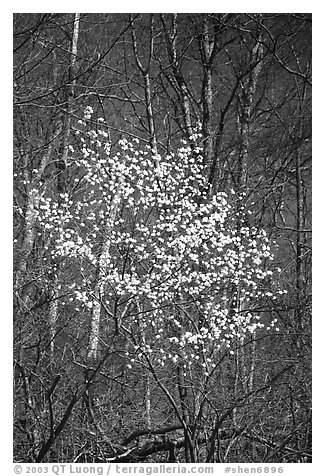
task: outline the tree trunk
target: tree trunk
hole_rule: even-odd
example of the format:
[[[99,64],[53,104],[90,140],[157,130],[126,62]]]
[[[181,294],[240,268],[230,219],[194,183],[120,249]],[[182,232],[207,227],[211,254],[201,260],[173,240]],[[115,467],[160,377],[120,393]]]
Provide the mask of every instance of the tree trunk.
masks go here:
[[[145,104],[148,124],[149,134],[149,142],[154,154],[157,154],[157,142],[155,130],[154,117],[152,104],[151,87],[150,78],[149,73],[151,64],[151,60],[153,52],[153,13],[150,16],[150,37],[149,52],[149,56],[146,67],[144,67],[140,59],[138,52],[138,47],[137,43],[136,34],[133,25],[132,16],[130,16],[130,21],[132,37],[132,41],[133,49],[137,65],[140,71],[143,78],[145,95]]]
[[[118,211],[120,203],[121,196],[122,178],[119,178],[116,193],[112,200],[112,204],[107,217],[103,242],[98,262],[97,275],[95,287],[93,295],[94,297],[91,320],[91,326],[89,338],[87,359],[91,360],[97,360],[99,353],[100,327],[102,306],[101,301],[104,295],[104,280],[110,255],[111,239],[112,232]]]
[[[68,146],[70,142],[71,120],[73,112],[74,96],[76,80],[74,79],[75,73],[75,67],[77,55],[77,51],[79,31],[79,26],[80,14],[76,13],[74,17],[73,32],[71,45],[71,49],[69,71],[69,76],[68,83],[66,87],[67,103],[67,108],[63,120],[62,155],[56,163],[57,171],[57,190],[58,194],[57,198],[59,205],[61,201],[61,194],[66,192],[66,180],[64,176],[64,173],[67,167]],[[52,277],[51,287],[54,291],[54,295],[50,302],[49,309],[50,340],[51,357],[53,361],[54,355],[54,342],[56,329],[56,325],[58,317],[58,300],[57,298],[59,294],[57,289],[59,268],[60,266],[58,260],[55,261],[56,271]]]
[[[191,118],[190,101],[190,96],[188,88],[177,59],[176,43],[177,35],[177,14],[172,14],[172,28],[169,32],[164,14],[161,14],[161,18],[164,30],[168,54],[175,82],[177,86],[182,108],[186,136],[190,142],[193,135],[193,131]]]
[[[201,95],[202,99],[202,124],[203,146],[203,151],[204,165],[210,167],[211,167],[213,159],[213,148],[214,138],[212,121],[213,115],[212,75],[212,67],[217,49],[217,29],[216,25],[213,25],[212,41],[209,32],[208,15],[205,13],[203,20],[203,25],[201,37],[199,42],[201,58],[203,69],[202,91]]]

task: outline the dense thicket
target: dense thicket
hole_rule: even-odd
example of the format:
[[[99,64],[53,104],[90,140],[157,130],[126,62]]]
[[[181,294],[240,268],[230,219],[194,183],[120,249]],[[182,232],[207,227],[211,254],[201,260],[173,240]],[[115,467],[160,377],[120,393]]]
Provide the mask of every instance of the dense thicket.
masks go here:
[[[22,462],[161,462],[311,462],[311,18],[310,14],[71,14],[14,14],[14,458]]]

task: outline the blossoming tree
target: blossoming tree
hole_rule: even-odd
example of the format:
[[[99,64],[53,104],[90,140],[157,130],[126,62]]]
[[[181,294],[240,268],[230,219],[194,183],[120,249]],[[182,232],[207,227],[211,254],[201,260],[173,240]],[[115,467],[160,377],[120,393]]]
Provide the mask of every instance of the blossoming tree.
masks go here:
[[[183,143],[173,153],[159,155],[148,147],[141,146],[138,140],[122,140],[113,148],[102,120],[92,121],[92,108],[87,108],[76,132],[79,147],[70,147],[69,165],[75,172],[75,187],[70,193],[62,194],[60,208],[51,195],[51,189],[41,197],[38,219],[49,244],[47,260],[60,261],[76,269],[74,282],[61,281],[60,294],[68,295],[70,304],[89,313],[90,327],[87,354],[88,362],[103,362],[114,337],[124,335],[125,347],[119,352],[126,369],[150,375],[166,399],[184,435],[186,461],[198,461],[198,444],[206,406],[214,404],[208,397],[217,381],[218,363],[224,352],[232,352],[239,339],[245,339],[264,326],[273,326],[274,322],[265,323],[256,310],[262,299],[275,297],[269,285],[273,274],[270,244],[265,231],[250,225],[233,201],[239,197],[209,192],[202,164],[199,131],[191,139],[191,144]],[[150,392],[147,396],[147,432],[151,432]],[[55,336],[55,322],[52,331]]]

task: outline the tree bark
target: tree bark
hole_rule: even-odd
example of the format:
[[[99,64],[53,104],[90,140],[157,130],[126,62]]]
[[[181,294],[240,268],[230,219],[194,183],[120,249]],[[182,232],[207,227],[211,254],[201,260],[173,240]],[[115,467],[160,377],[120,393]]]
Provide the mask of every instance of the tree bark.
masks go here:
[[[149,56],[147,61],[147,65],[148,66],[144,67],[140,59],[138,52],[138,48],[136,35],[134,27],[134,21],[132,20],[132,16],[130,16],[130,20],[132,39],[132,44],[137,66],[140,71],[143,78],[145,95],[145,104],[148,124],[149,134],[149,142],[152,149],[155,155],[157,154],[157,142],[155,130],[154,118],[152,102],[150,77],[149,75],[153,50],[153,14],[150,14],[150,29],[149,52]]]
[[[184,122],[185,126],[185,134],[190,142],[193,135],[193,131],[191,118],[190,101],[190,96],[188,88],[180,67],[177,57],[176,43],[177,37],[177,14],[172,14],[172,27],[170,32],[166,21],[165,14],[161,14],[161,20],[163,25],[168,53],[172,71],[178,90],[179,96],[180,96]]]
[[[89,361],[98,359],[99,353],[100,328],[102,304],[101,302],[104,296],[105,288],[104,279],[106,275],[107,265],[109,261],[112,236],[112,232],[120,204],[123,179],[119,177],[117,188],[115,195],[112,199],[111,205],[106,220],[104,237],[98,261],[98,264],[96,282],[93,294],[94,299],[93,303],[91,319],[91,326],[88,344],[88,353],[87,357]]]

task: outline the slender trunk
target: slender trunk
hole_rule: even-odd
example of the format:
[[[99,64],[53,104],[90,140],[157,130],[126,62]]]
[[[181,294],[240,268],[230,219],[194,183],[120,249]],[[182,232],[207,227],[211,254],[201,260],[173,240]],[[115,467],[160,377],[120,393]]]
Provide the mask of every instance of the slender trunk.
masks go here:
[[[62,145],[62,154],[60,159],[56,163],[58,174],[58,193],[64,193],[66,187],[64,175],[67,167],[68,150],[71,128],[71,121],[73,112],[75,91],[76,82],[75,78],[76,72],[76,64],[78,48],[79,29],[80,19],[80,13],[76,13],[74,16],[73,31],[70,54],[70,61],[68,75],[68,82],[66,86],[66,109],[64,117],[64,121]]]
[[[69,68],[69,81],[67,87],[67,102],[66,121],[64,133],[63,146],[63,151],[62,160],[66,167],[68,148],[71,126],[71,120],[73,112],[74,101],[76,81],[75,77],[76,73],[76,65],[78,49],[79,28],[80,24],[80,13],[76,13],[74,17],[73,32],[71,47],[70,63]]]
[[[297,231],[296,238],[296,290],[297,302],[296,319],[300,331],[302,327],[302,313],[300,305],[303,295],[304,288],[302,263],[304,247],[304,235],[303,231],[305,226],[304,219],[304,191],[301,160],[301,152],[297,148],[296,153],[295,168],[296,190],[296,211],[297,215],[296,222],[296,227]],[[306,93],[306,83],[300,96],[299,113],[299,124],[298,129],[299,137],[303,137],[302,122],[302,118],[304,113],[303,108],[303,104]]]
[[[110,210],[107,217],[104,238],[98,262],[97,276],[97,280],[94,291],[94,299],[91,320],[91,326],[89,338],[87,359],[91,360],[97,360],[99,351],[100,330],[101,314],[102,306],[101,301],[104,294],[104,280],[110,256],[110,252],[112,232],[120,204],[121,196],[122,179],[120,177],[115,196],[113,197]]]
[[[239,79],[238,79],[232,90],[232,91],[224,108],[220,112],[220,117],[216,135],[214,141],[212,162],[210,168],[208,178],[208,182],[210,190],[212,194],[216,191],[217,186],[220,180],[220,159],[219,154],[224,134],[225,127],[226,123],[226,116],[232,104],[237,90],[239,85]]]
[[[256,332],[255,329],[252,335],[253,340],[251,348],[251,356],[249,372],[248,387],[248,391],[249,393],[253,392],[254,386],[255,369],[256,363]]]
[[[250,71],[249,75],[244,77],[240,83],[241,89],[240,102],[241,100],[240,112],[238,116],[238,126],[239,140],[240,138],[238,153],[237,186],[238,191],[244,191],[245,189],[248,177],[248,156],[250,137],[250,125],[254,94],[256,90],[257,82],[262,67],[262,63],[261,59],[263,54],[263,47],[258,38],[252,50],[250,60]]]
[[[75,67],[77,55],[77,50],[79,31],[79,26],[80,14],[76,13],[74,17],[73,32],[71,48],[69,71],[69,80],[66,88],[67,92],[67,109],[64,116],[63,134],[62,141],[62,157],[56,162],[57,172],[57,187],[58,195],[57,199],[60,205],[60,194],[66,192],[66,183],[64,175],[67,165],[68,148],[69,144],[71,128],[71,121],[73,110],[74,96],[76,80],[74,79],[75,73]],[[54,360],[54,345],[56,329],[56,325],[58,317],[58,293],[57,289],[59,268],[59,262],[54,262],[57,270],[52,278],[51,287],[54,291],[54,295],[50,302],[49,309],[50,342],[51,359]]]
[[[146,427],[150,430],[152,429],[151,408],[151,399],[152,401],[151,392],[151,388],[152,380],[151,375],[152,374],[148,373],[144,380],[145,392],[144,398],[145,406],[145,413]],[[143,315],[144,307],[141,307],[140,301],[137,297],[134,301],[134,304],[138,314],[138,329],[140,334],[139,338],[145,348],[146,342],[146,327],[141,319],[141,315]]]
[[[236,339],[237,348],[235,355],[235,372],[234,393],[234,397],[236,401],[241,394],[243,377],[243,370],[244,366],[243,364],[245,356],[244,357],[243,348],[244,340],[243,336]],[[238,419],[239,415],[238,414],[237,407],[233,409],[232,415],[233,423],[235,428],[239,427],[238,423]]]
[[[185,423],[184,431],[185,447],[185,458],[187,463],[193,463],[197,462],[197,455],[195,439],[192,432],[188,398],[187,387],[185,382],[183,373],[184,371],[183,367],[178,366],[177,371],[177,384],[182,416],[182,418]]]
[[[217,50],[217,28],[215,23],[213,27],[212,39],[209,30],[208,15],[204,15],[202,33],[200,37],[199,45],[202,64],[203,66],[203,77],[201,97],[202,99],[202,124],[203,146],[203,152],[204,164],[211,168],[213,157],[213,145],[214,141],[213,136],[213,124],[212,126],[213,108],[212,81],[212,66]]]
[[[211,65],[205,65],[205,72],[203,80],[202,103],[203,112],[202,125],[203,145],[203,149],[204,165],[211,166],[213,158],[213,138],[212,115],[212,72]]]
[[[133,49],[137,65],[140,71],[143,78],[145,95],[145,102],[148,125],[149,133],[149,137],[150,145],[154,153],[157,154],[157,142],[155,130],[154,116],[153,112],[151,90],[151,86],[149,74],[151,64],[151,60],[153,52],[153,24],[154,18],[152,13],[150,16],[150,34],[149,55],[147,65],[148,66],[144,67],[140,59],[138,52],[138,48],[136,35],[133,23],[132,17],[130,14],[130,22],[131,28]]]
[[[99,347],[100,333],[101,311],[102,308],[101,301],[104,291],[103,279],[105,275],[106,265],[106,260],[109,255],[109,251],[110,245],[109,235],[111,230],[108,224],[106,230],[105,237],[105,241],[103,245],[102,250],[99,261],[98,267],[97,280],[93,294],[95,299],[93,303],[91,318],[91,325],[89,337],[88,348],[88,352],[87,359],[96,361],[98,357]]]
[[[177,14],[172,14],[172,26],[171,31],[168,30],[165,15],[161,13],[161,20],[163,25],[167,47],[167,51],[176,85],[177,85],[179,97],[180,97],[184,123],[185,123],[185,133],[190,142],[193,135],[193,131],[191,117],[190,100],[190,96],[188,88],[180,67],[177,57],[176,45],[177,33]]]
[[[150,431],[152,427],[151,414],[151,382],[150,375],[147,375],[146,382],[146,392],[145,397],[146,417],[146,421],[147,427]]]
[[[303,204],[303,185],[301,171],[301,165],[300,154],[297,150],[296,157],[296,192],[297,212],[296,227],[297,231],[296,244],[296,282],[297,304],[297,309],[296,313],[298,326],[301,327],[301,318],[300,303],[302,295],[303,287],[302,263],[303,247],[303,234],[302,230],[304,229]]]
[[[251,52],[249,68],[250,70],[249,75],[242,78],[240,82],[240,92],[239,96],[240,106],[238,117],[238,131],[239,141],[237,169],[235,184],[237,195],[237,204],[236,223],[238,235],[240,237],[240,230],[242,225],[244,200],[242,194],[246,189],[248,177],[248,161],[250,138],[250,125],[254,94],[256,90],[257,82],[261,69],[261,59],[263,51],[261,43],[257,40]],[[243,372],[245,368],[244,362],[245,358],[243,351],[244,338],[240,337],[238,341],[236,356],[235,399],[237,398],[244,377]],[[241,302],[239,286],[233,286],[233,291],[236,298],[237,307],[243,308],[245,303]],[[233,415],[234,426],[237,427],[237,408],[234,408]],[[250,383],[253,384],[253,377]]]
[[[152,149],[154,154],[157,154],[157,143],[155,131],[154,118],[152,104],[151,92],[151,88],[149,74],[144,75],[145,90],[146,106],[148,123],[149,129],[150,145]]]
[[[49,315],[50,337],[50,349],[51,361],[54,362],[55,339],[56,331],[56,327],[58,316],[58,306],[57,283],[58,285],[57,274],[53,279],[52,284],[54,291],[54,293],[50,301],[49,306]]]

